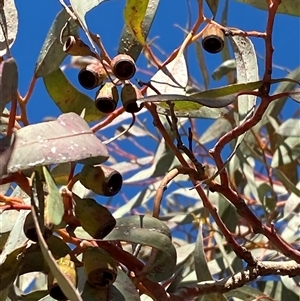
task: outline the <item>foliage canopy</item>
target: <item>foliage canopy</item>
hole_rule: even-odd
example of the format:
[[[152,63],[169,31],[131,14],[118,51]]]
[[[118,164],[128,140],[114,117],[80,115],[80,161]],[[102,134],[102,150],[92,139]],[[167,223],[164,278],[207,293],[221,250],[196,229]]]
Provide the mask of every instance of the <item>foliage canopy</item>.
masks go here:
[[[181,44],[167,55],[151,37],[151,28],[160,9],[160,0],[127,0],[123,9],[124,26],[120,36],[118,50],[108,49],[99,34],[91,32],[86,16],[92,10],[100,13],[104,0],[70,0],[70,6],[59,0],[62,6],[50,28],[40,52],[27,93],[23,97],[19,91],[18,65],[12,53],[18,30],[18,13],[14,0],[0,0],[0,163],[0,301],[53,300],[143,300],[200,300],[205,301],[224,300],[298,300],[300,293],[300,201],[299,159],[300,155],[300,111],[290,112],[284,106],[290,102],[300,103],[300,66],[280,78],[273,78],[273,41],[279,38],[274,30],[274,22],[279,13],[300,17],[300,4],[292,0],[238,0],[266,12],[266,27],[263,33],[254,28],[248,31],[227,24],[229,0],[186,1],[190,13],[187,17],[188,24]],[[29,122],[29,103],[38,80],[43,81],[45,89],[61,113],[57,118],[49,118],[35,124]],[[212,56],[219,56],[223,61],[215,71],[208,71],[207,62]],[[265,49],[262,68],[255,48],[257,40],[263,40]],[[196,80],[191,65],[198,65],[202,77]],[[78,74],[79,85],[69,78],[69,72]],[[196,19],[190,10],[197,8]],[[221,79],[226,84],[217,85]]]

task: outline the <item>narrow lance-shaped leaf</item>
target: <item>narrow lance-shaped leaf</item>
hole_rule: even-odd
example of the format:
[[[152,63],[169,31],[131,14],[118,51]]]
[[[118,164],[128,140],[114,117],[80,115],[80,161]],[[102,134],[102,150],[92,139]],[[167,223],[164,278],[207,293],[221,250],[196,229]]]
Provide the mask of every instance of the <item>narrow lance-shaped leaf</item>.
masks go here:
[[[294,89],[293,91],[291,91],[289,95],[290,97],[291,98],[297,102],[299,102],[300,104],[300,88],[298,88]]]
[[[64,74],[60,69],[58,69],[43,78],[45,86],[50,96],[58,107],[64,113],[73,112],[79,115],[85,108],[85,116],[84,118],[87,122],[96,121],[100,119],[106,115],[102,113],[96,108],[94,101],[88,96],[84,94],[79,91],[72,85]]]
[[[18,29],[18,13],[15,4],[14,0],[4,0],[0,1],[0,57],[5,55],[6,53],[7,55],[7,45],[10,49],[11,48],[16,38],[17,33]]]
[[[272,159],[271,166],[273,168],[277,168],[277,167],[282,165],[286,165],[300,157],[300,140],[299,135],[295,137],[293,136],[288,137],[281,142],[278,146],[274,154]],[[299,128],[300,123],[298,121],[298,130]],[[298,132],[299,134],[299,129]]]
[[[212,76],[214,80],[219,80],[223,78],[223,76],[224,76],[231,72],[236,71],[236,62],[234,59],[230,59],[225,61],[220,65],[213,71]]]
[[[158,95],[148,96],[143,99],[138,100],[141,102],[159,102],[174,101],[175,105],[175,112],[177,116],[186,117],[197,117],[218,118],[222,112],[212,111],[206,111],[207,117],[197,113],[203,106],[208,107],[205,109],[214,108],[221,108],[226,106],[230,104],[235,100],[237,96],[244,94],[248,94],[248,92],[252,91],[261,87],[263,81],[257,81],[255,82],[245,83],[239,84],[235,84],[213,89],[208,90],[188,95]],[[161,103],[160,105],[161,113],[169,114],[168,109],[168,105]],[[275,79],[271,80],[271,84],[280,82],[289,81],[293,82],[294,81],[287,78],[282,78],[280,79]]]
[[[142,22],[145,16],[149,0],[127,0],[124,11],[124,19],[125,23],[127,26],[132,32],[136,38],[138,42],[142,44],[143,46],[145,43],[145,38],[143,33]]]
[[[211,11],[213,15],[213,18],[215,18],[215,16],[216,16],[219,4],[219,0],[206,0],[206,2]]]
[[[0,168],[0,179],[3,175],[7,174],[7,169],[8,163],[10,159],[14,146],[15,142],[15,135],[11,135],[13,136],[5,136],[4,138],[0,139],[0,163],[1,161]]]
[[[16,62],[13,58],[8,58],[8,59],[0,63],[0,115],[2,114],[4,109],[9,102],[13,100],[12,99],[17,97],[18,81],[18,70]]]
[[[139,42],[128,26],[125,25],[122,32],[119,44],[118,53],[125,53],[129,55],[136,61],[138,58],[143,48],[143,44]],[[153,22],[159,3],[160,0],[149,0],[145,15],[143,20],[142,21],[141,25],[144,39],[146,40]]]
[[[48,247],[46,242],[44,238],[43,237],[37,218],[37,214],[35,208],[35,206],[32,206],[32,213],[35,226],[37,234],[39,240],[39,244],[44,258],[48,265],[53,275],[57,280],[61,289],[67,298],[74,301],[82,301],[82,299],[79,294],[78,292],[72,283],[60,270],[56,261]],[[34,203],[34,200],[32,200],[32,203]]]
[[[255,49],[250,39],[246,37],[236,36],[232,36],[231,39],[235,56],[237,77],[237,83],[245,83],[254,82],[259,80],[258,71],[258,67]],[[256,102],[256,96],[250,95],[244,95],[238,97],[238,106],[239,120],[239,124],[241,124],[249,117],[253,114],[255,108]],[[242,138],[239,138],[240,142],[242,141]]]
[[[246,37],[237,36],[230,37],[232,44],[234,52],[236,64],[237,80],[238,83],[245,83],[254,82],[259,79],[258,72],[258,67],[256,53],[253,45],[250,39]],[[250,95],[242,95],[238,97],[238,117],[237,124],[238,126],[244,123],[247,119],[251,117],[255,109],[256,103],[256,96]],[[227,164],[234,155],[244,139],[247,133],[247,131],[238,137],[234,148],[232,152],[226,161]],[[232,164],[236,165],[234,161]],[[235,160],[238,160],[237,156]]]
[[[197,276],[197,280],[200,282],[202,281],[213,280],[213,279],[209,270],[205,255],[203,241],[202,228],[201,221],[199,225],[198,233],[195,245],[194,255],[194,259],[195,271]],[[216,293],[217,294],[211,294],[207,296],[206,295],[206,300],[209,301],[223,301],[227,299],[225,297],[221,295]]]
[[[274,117],[272,118],[277,118],[285,104],[288,98],[288,96],[283,96],[275,101],[271,102],[264,113],[261,120],[260,121],[252,130],[257,133],[257,132],[261,130],[262,127],[270,122],[269,116]],[[281,93],[290,92],[297,86],[297,81],[299,84],[300,80],[300,66],[299,66],[288,74],[286,77],[286,81],[283,82],[278,85],[275,90],[273,94],[277,94]]]
[[[198,41],[197,41],[193,44],[195,45],[196,55],[200,70],[201,70],[203,80],[205,89],[208,89],[209,83],[209,77],[207,65],[203,54],[203,49],[201,43]]]
[[[38,166],[78,161],[87,164],[100,164],[108,159],[108,153],[105,146],[94,134],[90,129],[87,123],[80,117],[74,113],[62,114],[56,121],[45,122],[28,126],[21,129],[16,132],[16,143],[8,167],[8,172],[15,172],[19,170],[23,170]]]
[[[54,71],[59,68],[60,65],[63,61],[67,55],[63,50],[63,46],[60,42],[60,38],[62,30],[66,25],[66,27],[62,35],[63,41],[70,35],[78,36],[78,25],[73,20],[69,20],[70,17],[66,11],[62,10],[56,17],[51,26],[40,52],[34,72],[35,77],[43,77]]]
[[[44,165],[42,169],[47,184],[48,190],[48,194],[45,203],[45,221],[46,225],[58,225],[61,223],[64,212],[64,207],[62,198],[61,194],[60,194],[55,182],[48,170]]]

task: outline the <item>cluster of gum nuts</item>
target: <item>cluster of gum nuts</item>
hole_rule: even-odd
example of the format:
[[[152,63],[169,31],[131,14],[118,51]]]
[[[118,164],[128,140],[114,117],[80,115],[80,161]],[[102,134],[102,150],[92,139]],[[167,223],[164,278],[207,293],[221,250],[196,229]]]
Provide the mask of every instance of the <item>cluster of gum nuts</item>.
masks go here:
[[[136,71],[136,66],[132,57],[126,54],[119,54],[113,58],[110,63],[103,61],[89,64],[79,71],[78,78],[79,82],[82,87],[89,90],[98,88],[95,98],[95,104],[98,110],[106,114],[112,113],[116,108],[118,103],[119,97],[117,86],[122,85],[120,97],[125,111],[132,113],[138,112],[143,106],[142,104],[138,105],[137,100],[142,99],[143,96],[139,89],[129,81],[134,75]],[[95,57],[88,46],[83,41],[78,38],[70,35],[63,46],[63,50],[70,55],[83,56],[91,55]],[[111,76],[115,77],[115,80],[112,80]]]

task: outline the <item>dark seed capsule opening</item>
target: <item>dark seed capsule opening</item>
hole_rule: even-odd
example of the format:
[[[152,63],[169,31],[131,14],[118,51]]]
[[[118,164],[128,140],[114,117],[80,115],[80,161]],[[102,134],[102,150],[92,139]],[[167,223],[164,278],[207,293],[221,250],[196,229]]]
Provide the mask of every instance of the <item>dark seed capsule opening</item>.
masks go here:
[[[224,46],[224,42],[219,36],[215,35],[205,37],[202,41],[202,45],[205,50],[210,53],[216,53],[220,52],[223,48]]]
[[[95,104],[97,108],[100,112],[107,113],[105,114],[111,113],[116,109],[117,103],[113,100],[109,98],[98,98],[97,100],[96,98]]]
[[[73,36],[69,36],[66,41],[63,47],[64,52],[65,51],[68,51],[70,47],[71,47],[73,42],[75,38]]]
[[[61,300],[67,300],[66,296],[64,294],[58,284],[56,284],[50,289],[49,294],[53,299],[59,300],[63,301]]]
[[[113,229],[115,227],[116,223],[116,221],[114,220],[112,220],[108,222],[105,222],[105,225],[98,230],[94,236],[95,239],[101,239],[108,235]]]
[[[134,102],[131,102],[125,105],[125,111],[131,113],[136,113],[140,111],[143,107],[143,103],[142,105],[141,103],[139,107],[137,103],[133,101]]]
[[[105,196],[113,196],[117,194],[120,190],[122,186],[123,180],[121,174],[117,172],[115,172],[110,176],[104,184],[103,191]]]
[[[24,233],[27,238],[35,242],[38,242],[38,237],[34,223],[33,218],[31,213],[29,213],[26,218],[25,221],[23,228]],[[44,239],[48,239],[52,234],[52,231],[47,226],[43,226],[41,229]]]
[[[98,77],[92,72],[88,70],[84,69],[83,69],[79,72],[78,77],[79,82],[83,88],[91,90],[98,86]]]
[[[94,286],[100,288],[105,288],[109,286],[114,282],[116,277],[115,276],[111,271],[103,269],[99,269],[90,273],[88,277],[88,281]]]
[[[136,69],[135,65],[132,61],[124,59],[119,61],[115,64],[113,71],[116,77],[122,80],[125,80],[129,79],[133,77],[136,71]]]

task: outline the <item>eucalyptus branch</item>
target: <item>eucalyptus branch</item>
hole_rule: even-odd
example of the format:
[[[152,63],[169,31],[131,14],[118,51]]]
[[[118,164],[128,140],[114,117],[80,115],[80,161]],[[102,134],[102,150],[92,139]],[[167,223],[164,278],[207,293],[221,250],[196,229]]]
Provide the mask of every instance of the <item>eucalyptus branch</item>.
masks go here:
[[[169,295],[169,300],[176,301],[181,301],[190,299],[199,296],[206,294],[216,293],[225,293],[237,288],[241,287],[255,280],[259,277],[264,276],[273,275],[290,276],[288,277],[298,276],[300,273],[300,264],[298,264],[294,261],[284,261],[280,262],[262,261],[258,261],[255,265],[251,265],[242,271],[235,274],[231,276],[218,280],[206,281],[198,283],[195,287],[185,287],[179,288],[177,292]]]

